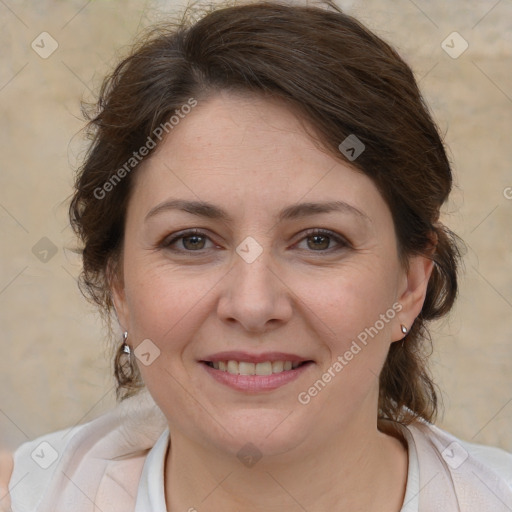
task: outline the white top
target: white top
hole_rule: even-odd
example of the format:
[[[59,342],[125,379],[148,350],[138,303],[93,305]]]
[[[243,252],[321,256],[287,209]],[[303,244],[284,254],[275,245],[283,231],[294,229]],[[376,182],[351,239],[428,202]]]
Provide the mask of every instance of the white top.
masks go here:
[[[136,505],[134,512],[160,511],[167,512],[165,497],[164,476],[164,465],[169,443],[169,430],[166,429],[149,453],[145,461],[138,489]]]
[[[169,433],[168,428],[160,437],[154,446],[149,452],[144,465],[138,489],[136,505],[134,512],[141,512],[158,511],[167,512],[164,487],[164,468],[166,455],[169,443]],[[416,449],[413,438],[409,435],[407,440],[408,444],[409,463],[408,470],[406,491],[403,505],[400,512],[418,512],[419,508],[418,497],[420,489],[419,484],[419,468]]]
[[[144,405],[135,397],[125,401],[113,411],[86,424],[64,431],[55,432],[23,444],[14,452],[14,468],[9,485],[13,512],[106,512],[166,512],[164,478],[165,459],[169,444],[169,430],[164,416],[151,399]],[[408,445],[408,471],[405,498],[400,512],[512,512],[512,454],[496,448],[466,443],[430,424],[419,421],[407,426],[395,424],[401,431]]]
[[[164,487],[164,468],[166,455],[169,444],[169,431],[167,428],[149,452],[143,467],[141,478],[139,483],[136,504],[134,512],[141,512],[158,511],[167,512]],[[418,512],[419,478],[419,467],[415,445],[412,436],[407,436],[408,445],[409,461],[406,492],[403,505],[400,512]]]
[[[169,444],[169,432],[167,428],[162,434],[154,446],[149,452],[144,465],[138,489],[136,506],[134,512],[167,511],[164,487],[164,475],[165,459]],[[419,497],[420,491],[419,464],[415,441],[408,428],[402,426],[401,430],[407,442],[408,454],[408,467],[406,491],[403,504],[400,512],[419,512]],[[494,449],[489,447],[462,443],[473,455],[478,454],[480,458],[489,462],[494,460],[492,453]],[[510,478],[512,482],[512,455],[510,461]],[[493,461],[495,466],[497,461]]]

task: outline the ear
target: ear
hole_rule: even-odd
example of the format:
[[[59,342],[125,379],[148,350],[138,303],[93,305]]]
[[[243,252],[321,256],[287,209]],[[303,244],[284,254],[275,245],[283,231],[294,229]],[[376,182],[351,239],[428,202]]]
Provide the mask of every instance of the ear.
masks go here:
[[[107,269],[107,277],[111,293],[112,301],[114,305],[116,315],[120,326],[123,331],[128,330],[128,318],[129,320],[128,309],[124,286],[124,281],[120,263],[109,263]]]
[[[408,268],[404,273],[399,294],[398,302],[403,306],[400,311],[399,318],[400,323],[405,325],[409,331],[415,319],[420,313],[423,306],[426,295],[428,283],[435,263],[426,256],[416,255],[408,259]],[[402,339],[404,336],[398,324],[397,329],[398,333],[397,340]]]

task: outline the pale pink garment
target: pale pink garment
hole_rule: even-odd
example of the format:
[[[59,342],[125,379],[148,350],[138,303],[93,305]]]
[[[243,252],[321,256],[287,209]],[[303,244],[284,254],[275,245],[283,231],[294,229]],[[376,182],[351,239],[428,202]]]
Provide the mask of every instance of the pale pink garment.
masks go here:
[[[111,412],[83,425],[68,430],[55,432],[20,446],[14,455],[14,469],[10,484],[13,512],[166,512],[163,485],[163,468],[169,440],[167,425],[164,417],[147,392],[129,399]],[[417,422],[407,427],[399,426],[409,445],[409,467],[407,493],[402,512],[512,512],[512,455],[498,449],[466,443],[429,424]]]

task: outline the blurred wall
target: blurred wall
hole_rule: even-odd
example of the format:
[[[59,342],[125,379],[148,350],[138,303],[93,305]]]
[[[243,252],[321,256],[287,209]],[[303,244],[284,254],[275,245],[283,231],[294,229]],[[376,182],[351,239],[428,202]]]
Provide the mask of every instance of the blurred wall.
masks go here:
[[[83,300],[75,284],[81,263],[70,250],[75,243],[66,216],[67,199],[71,191],[73,171],[86,146],[78,131],[84,126],[80,113],[80,99],[93,100],[103,77],[140,28],[177,10],[177,3],[151,0],[38,1],[8,0],[0,2],[0,142],[1,146],[0,189],[0,442],[12,448],[29,438],[95,418],[115,404],[105,332],[94,309]],[[431,367],[444,394],[445,413],[439,424],[467,441],[497,445],[512,451],[512,170],[512,3],[497,0],[427,1],[339,0],[339,4],[395,46],[412,67],[450,149],[458,185],[442,219],[469,244],[459,301],[450,319],[433,326],[434,353]]]

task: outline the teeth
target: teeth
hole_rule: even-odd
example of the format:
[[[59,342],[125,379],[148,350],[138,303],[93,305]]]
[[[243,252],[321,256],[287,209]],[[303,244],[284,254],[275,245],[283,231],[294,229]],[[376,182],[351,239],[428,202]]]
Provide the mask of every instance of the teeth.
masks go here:
[[[283,371],[284,369],[284,362],[282,361],[275,361],[273,362],[272,363],[272,372],[274,373],[278,373]]]
[[[227,362],[227,371],[232,374],[239,374],[239,366],[238,362],[230,360],[230,361]]]
[[[255,364],[253,363],[243,362],[239,362],[238,365],[238,371],[240,375],[255,375]]]
[[[279,373],[297,368],[301,364],[297,362],[287,361],[269,361],[257,363],[230,360],[228,361],[222,361],[210,363],[213,367],[213,368],[233,374],[246,375],[270,375],[274,373]]]
[[[258,375],[271,375],[273,372],[273,367],[271,362],[260,362],[262,363],[257,363],[255,366],[255,374]]]

